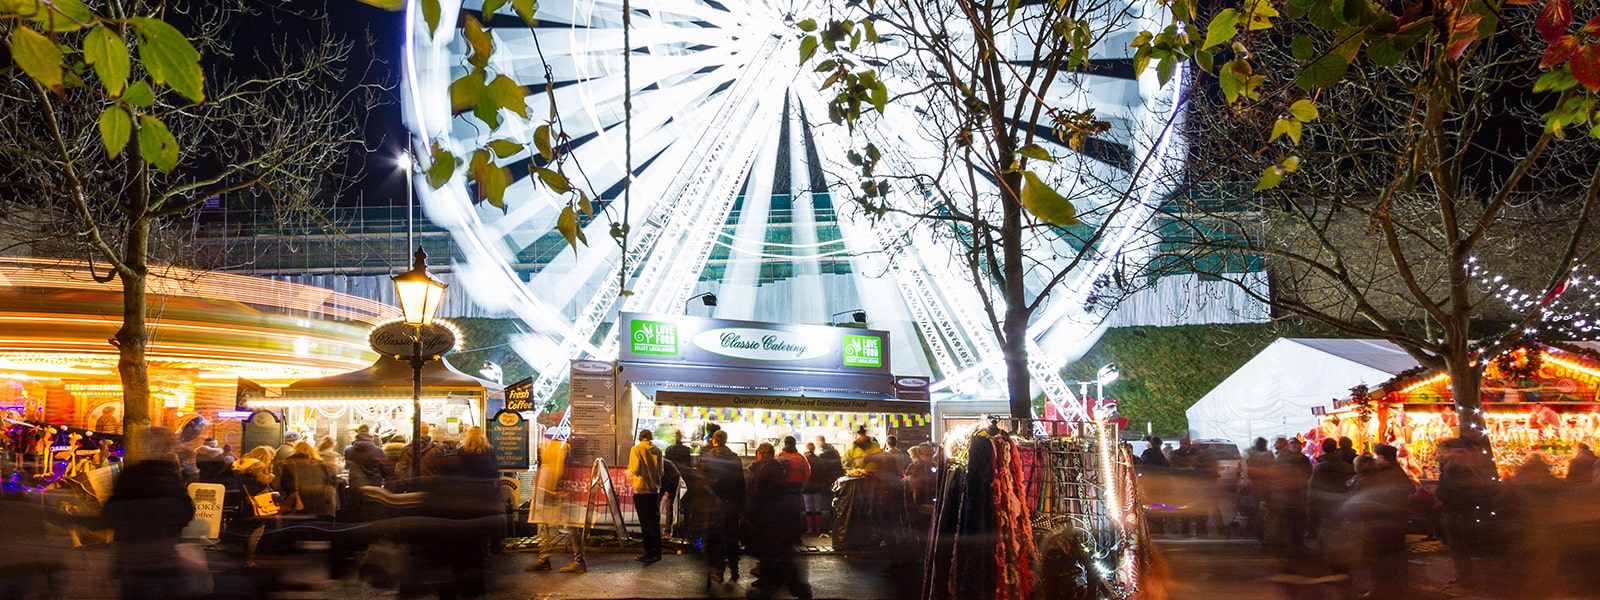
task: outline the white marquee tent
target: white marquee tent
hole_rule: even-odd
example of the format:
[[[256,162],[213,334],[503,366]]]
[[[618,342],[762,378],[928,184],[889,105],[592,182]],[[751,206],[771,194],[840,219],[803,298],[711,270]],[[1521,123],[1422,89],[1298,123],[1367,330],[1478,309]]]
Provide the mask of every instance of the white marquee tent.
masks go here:
[[[1418,363],[1395,344],[1383,340],[1353,339],[1280,338],[1263,350],[1189,408],[1187,414],[1191,436],[1195,439],[1229,439],[1244,450],[1255,437],[1271,438],[1302,433],[1316,426],[1317,420],[1310,410],[1317,405],[1331,407],[1332,399],[1348,397],[1350,388],[1360,384],[1377,385]]]

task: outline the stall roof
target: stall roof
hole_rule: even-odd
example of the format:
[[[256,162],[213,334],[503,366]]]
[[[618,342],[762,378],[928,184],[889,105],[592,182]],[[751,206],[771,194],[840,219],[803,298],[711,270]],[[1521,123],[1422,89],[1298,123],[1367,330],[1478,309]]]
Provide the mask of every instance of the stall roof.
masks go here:
[[[363,369],[325,377],[301,380],[286,386],[283,398],[292,399],[383,397],[393,397],[398,393],[409,395],[413,387],[411,365],[390,356],[383,356],[370,366]],[[444,360],[426,362],[422,370],[422,386],[424,393],[433,396],[449,394],[484,396],[488,389],[499,389],[497,385],[457,371]]]
[[[803,411],[837,412],[908,413],[926,413],[930,411],[930,403],[926,400],[901,400],[892,395],[832,390],[806,390],[693,386],[677,384],[634,383],[633,387],[659,405],[677,405]]]
[[[1383,340],[1280,338],[1247,362],[1190,407],[1187,411],[1190,433],[1196,439],[1226,439],[1246,448],[1254,437],[1291,436],[1314,427],[1318,422],[1310,409],[1316,406],[1328,406],[1334,398],[1348,397],[1350,389],[1358,384],[1375,385],[1417,365],[1400,347]]]

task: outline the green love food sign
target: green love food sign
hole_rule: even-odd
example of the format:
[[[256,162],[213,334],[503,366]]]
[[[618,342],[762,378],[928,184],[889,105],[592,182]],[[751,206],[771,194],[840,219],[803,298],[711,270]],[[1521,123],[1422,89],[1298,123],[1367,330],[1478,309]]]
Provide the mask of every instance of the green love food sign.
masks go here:
[[[633,319],[631,323],[629,335],[631,352],[639,354],[664,355],[676,355],[678,351],[678,338],[676,325],[672,323],[639,319]]]

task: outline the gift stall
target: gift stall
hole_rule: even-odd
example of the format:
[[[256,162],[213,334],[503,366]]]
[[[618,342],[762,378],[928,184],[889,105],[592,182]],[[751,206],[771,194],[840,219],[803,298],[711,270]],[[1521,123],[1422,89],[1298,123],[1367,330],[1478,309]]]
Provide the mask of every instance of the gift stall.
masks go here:
[[[1502,476],[1508,476],[1533,453],[1541,453],[1553,465],[1555,474],[1562,477],[1580,442],[1593,446],[1600,441],[1600,345],[1590,342],[1553,342],[1528,340],[1488,361],[1481,389],[1486,432]],[[1356,387],[1349,398],[1336,401],[1332,410],[1322,415],[1315,436],[1351,437],[1360,448],[1380,441],[1399,447],[1406,469],[1421,480],[1437,479],[1437,444],[1457,435],[1458,420],[1451,394],[1448,374],[1419,368],[1407,371],[1374,388]]]

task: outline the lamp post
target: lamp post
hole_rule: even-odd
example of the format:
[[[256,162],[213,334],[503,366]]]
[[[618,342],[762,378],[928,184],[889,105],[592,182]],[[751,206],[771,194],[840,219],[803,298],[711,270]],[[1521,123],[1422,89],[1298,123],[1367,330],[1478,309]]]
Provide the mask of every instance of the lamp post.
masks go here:
[[[425,363],[433,357],[423,355],[422,342],[424,328],[436,327],[432,324],[433,317],[441,301],[447,285],[431,277],[426,270],[426,253],[419,245],[414,255],[413,269],[392,278],[403,314],[404,323],[412,327],[412,352],[407,358],[413,372],[413,407],[414,411],[411,455],[413,462],[412,474],[414,481],[420,479],[421,465],[421,426],[422,420],[421,389],[422,369]]]
[[[684,311],[686,315],[692,301],[696,299],[700,299],[704,306],[715,308],[718,304],[718,300],[716,295],[711,292],[705,292],[691,297],[685,300]]]
[[[863,309],[857,308],[833,313],[830,317],[831,324],[835,326],[840,324],[838,317],[849,314],[854,322],[864,324],[867,322],[867,314]]]
[[[1096,376],[1096,401],[1103,404],[1104,400],[1103,388],[1119,378],[1120,374],[1114,363],[1108,363],[1099,369]]]

